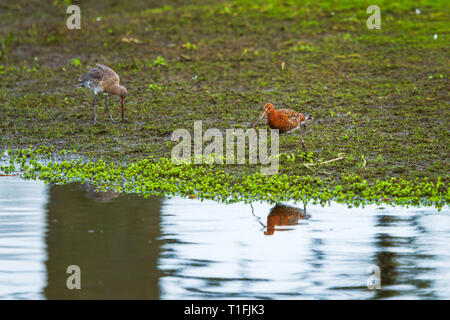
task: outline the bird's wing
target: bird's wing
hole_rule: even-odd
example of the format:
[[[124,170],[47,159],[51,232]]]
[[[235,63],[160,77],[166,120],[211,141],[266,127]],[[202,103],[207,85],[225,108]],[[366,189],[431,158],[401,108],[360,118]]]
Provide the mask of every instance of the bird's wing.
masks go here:
[[[104,72],[101,68],[93,68],[86,74],[79,77],[78,81],[87,83],[89,82],[98,83],[103,80]]]
[[[286,205],[281,204],[277,204],[270,210],[270,214],[274,213],[286,215],[297,215],[302,214],[302,210],[298,208]]]
[[[119,76],[114,70],[107,66],[100,64],[96,64],[102,71],[103,69],[105,79],[103,80],[110,79],[118,84],[120,82],[120,78]]]
[[[281,115],[282,121],[285,125],[285,126],[288,132],[289,131],[299,126],[305,119],[304,115],[293,110],[287,109],[279,109]]]

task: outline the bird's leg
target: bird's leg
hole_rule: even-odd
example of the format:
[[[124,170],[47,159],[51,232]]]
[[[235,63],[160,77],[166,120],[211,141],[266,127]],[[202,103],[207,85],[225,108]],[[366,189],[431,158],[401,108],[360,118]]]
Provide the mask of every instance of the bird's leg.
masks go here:
[[[107,97],[109,96],[105,95],[105,105],[107,109],[109,116],[111,122],[113,123],[117,123],[118,122],[114,120],[111,114],[107,99]]]
[[[305,153],[306,155],[307,151],[303,137],[301,142]]]
[[[307,155],[307,151],[304,140],[305,135],[306,131],[305,132],[306,125],[303,125],[302,139],[301,141],[304,152],[304,156],[306,159]]]
[[[99,123],[101,122],[97,121],[96,110],[96,95],[94,95],[93,102],[92,101],[93,115],[94,115],[93,120],[93,124],[101,124]]]
[[[307,159],[307,152],[306,148],[303,137],[301,142],[303,147],[304,155],[303,153],[303,158],[305,162]]]

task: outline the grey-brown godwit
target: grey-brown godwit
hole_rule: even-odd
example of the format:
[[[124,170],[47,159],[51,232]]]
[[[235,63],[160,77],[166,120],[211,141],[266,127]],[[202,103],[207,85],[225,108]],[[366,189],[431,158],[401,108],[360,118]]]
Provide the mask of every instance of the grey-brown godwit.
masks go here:
[[[94,92],[94,97],[92,105],[94,116],[93,123],[98,123],[96,115],[96,97],[98,93],[104,93],[105,97],[105,103],[109,116],[111,122],[116,123],[111,114],[108,103],[108,95],[110,94],[119,96],[121,100],[121,111],[122,123],[124,120],[124,114],[125,110],[124,101],[127,95],[127,89],[119,84],[120,80],[119,76],[115,71],[108,67],[100,64],[96,64],[97,68],[91,69],[87,74],[83,75],[77,80],[81,82],[78,88],[86,87],[90,89]]]

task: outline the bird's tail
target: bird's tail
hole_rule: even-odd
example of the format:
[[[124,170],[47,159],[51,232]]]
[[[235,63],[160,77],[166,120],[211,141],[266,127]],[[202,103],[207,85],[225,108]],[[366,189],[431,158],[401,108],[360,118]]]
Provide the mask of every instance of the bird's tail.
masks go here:
[[[89,87],[89,80],[87,76],[87,74],[83,75],[78,78],[78,81],[81,83],[76,87],[78,88]]]

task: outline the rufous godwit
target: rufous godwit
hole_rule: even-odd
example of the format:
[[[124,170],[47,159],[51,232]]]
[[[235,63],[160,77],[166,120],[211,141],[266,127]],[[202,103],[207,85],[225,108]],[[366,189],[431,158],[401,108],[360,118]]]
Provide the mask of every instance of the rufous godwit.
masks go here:
[[[269,214],[267,217],[267,225],[264,224],[259,217],[255,215],[253,205],[250,203],[252,214],[263,227],[265,230],[264,235],[273,235],[275,231],[292,230],[290,229],[277,229],[276,226],[286,226],[297,225],[300,220],[309,218],[306,211],[306,205],[304,204],[303,210],[299,208],[294,207],[282,204],[277,204],[271,209]]]
[[[115,71],[108,67],[100,64],[96,64],[97,68],[91,69],[87,74],[83,75],[78,79],[81,83],[78,88],[86,87],[90,89],[94,92],[94,97],[92,105],[94,116],[93,123],[98,123],[96,115],[96,97],[98,93],[104,93],[105,97],[105,103],[109,116],[111,122],[116,123],[111,114],[108,104],[108,95],[110,94],[119,96],[121,100],[121,111],[122,123],[124,120],[124,114],[125,110],[124,101],[127,95],[127,89],[119,84],[120,80],[119,76]]]
[[[280,133],[292,132],[299,129],[302,126],[306,126],[307,121],[312,120],[312,118],[309,113],[300,113],[293,110],[287,109],[280,109],[276,110],[273,104],[267,102],[264,106],[262,115],[253,125],[254,128],[258,122],[267,116],[267,120],[268,124],[271,129],[278,129]],[[306,148],[304,144],[304,140],[302,137],[302,144],[306,152]]]
[[[306,205],[303,210],[291,206],[280,204],[276,204],[276,206],[272,208],[267,218],[267,231],[264,232],[265,235],[273,235],[275,231],[292,230],[290,229],[279,229],[275,227],[279,226],[290,226],[299,224],[299,220],[308,219],[308,215],[306,213]]]

